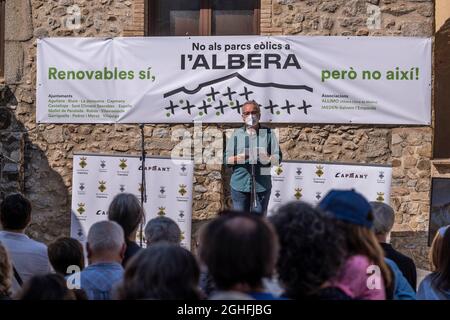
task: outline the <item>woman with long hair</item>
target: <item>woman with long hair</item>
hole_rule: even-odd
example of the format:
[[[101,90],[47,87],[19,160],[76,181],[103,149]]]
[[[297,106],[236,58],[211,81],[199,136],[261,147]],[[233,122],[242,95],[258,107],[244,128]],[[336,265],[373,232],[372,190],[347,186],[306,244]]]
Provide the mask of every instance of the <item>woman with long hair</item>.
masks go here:
[[[445,226],[440,228],[439,228],[435,235],[434,239],[433,239],[429,255],[429,260],[431,263],[431,270],[434,272],[438,270],[439,266],[439,262],[441,258],[441,250],[445,233],[449,226]]]
[[[137,234],[140,224],[144,222],[145,218],[144,211],[139,201],[135,195],[127,193],[120,193],[114,197],[108,208],[108,219],[117,223],[123,228],[126,245],[127,246],[124,259],[121,264],[125,267],[129,259],[140,251],[141,247],[136,242]]]
[[[373,225],[373,217],[371,207],[367,200],[360,194],[352,190],[331,190],[323,199],[318,206],[337,220],[336,222],[342,233],[345,237],[347,252],[347,259],[337,276],[332,282],[334,286],[338,287],[353,299],[374,300],[383,300],[387,298],[392,298],[393,293],[392,274],[384,259],[384,253],[376,238],[374,233],[371,229]]]
[[[7,252],[4,246],[0,242],[0,300],[9,300],[11,293],[10,291],[12,283],[12,269],[10,260]]]
[[[431,251],[431,258],[433,266],[433,272],[425,277],[421,283],[417,295],[417,299],[424,300],[450,300],[450,228],[447,226],[439,229],[434,239]]]
[[[338,226],[346,237],[346,243],[349,256],[339,277],[337,282],[345,286],[350,285],[349,289],[353,291],[355,295],[354,298],[363,299],[385,299],[392,298],[393,293],[392,280],[392,273],[384,259],[384,253],[375,236],[370,229],[353,224],[339,221]],[[359,273],[361,282],[357,283],[354,271],[354,266],[365,266],[359,270],[364,272]],[[373,288],[366,285],[371,282],[369,278],[370,272],[374,272],[372,278]],[[381,274],[377,274],[378,269]],[[343,280],[341,283],[339,280]]]

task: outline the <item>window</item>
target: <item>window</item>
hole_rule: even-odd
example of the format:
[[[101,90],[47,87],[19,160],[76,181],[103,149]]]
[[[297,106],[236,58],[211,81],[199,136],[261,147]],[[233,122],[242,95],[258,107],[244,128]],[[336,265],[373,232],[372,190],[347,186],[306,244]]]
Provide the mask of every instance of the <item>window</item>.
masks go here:
[[[146,31],[147,35],[156,36],[184,36],[231,35],[255,35],[259,34],[260,9],[260,1],[256,0],[236,0],[234,1],[226,0],[148,0],[146,12]]]
[[[4,77],[4,64],[5,44],[5,0],[0,0],[0,82],[3,81]]]

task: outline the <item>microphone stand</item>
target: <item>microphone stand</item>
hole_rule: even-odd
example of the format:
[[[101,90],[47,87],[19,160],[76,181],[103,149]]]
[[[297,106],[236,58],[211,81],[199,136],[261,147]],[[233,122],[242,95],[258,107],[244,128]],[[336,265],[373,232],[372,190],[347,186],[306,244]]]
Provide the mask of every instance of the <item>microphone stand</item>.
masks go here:
[[[252,183],[251,186],[251,199],[252,207],[254,210],[257,206],[257,202],[256,185],[256,179],[255,168],[255,164],[252,163],[251,166]]]
[[[148,202],[147,201],[146,186],[146,174],[145,169],[146,171],[145,163],[146,155],[145,146],[144,125],[145,124],[140,124],[139,126],[141,133],[141,170],[142,168],[141,175],[141,204],[143,209],[144,207],[144,203]],[[139,236],[140,245],[142,248],[143,242],[143,229],[144,219],[140,224],[140,238]]]
[[[250,154],[249,160],[251,168],[251,176],[252,180],[251,187],[251,206],[250,211],[254,210],[257,206],[257,202],[256,183],[256,174],[255,165],[257,162],[257,153],[255,158],[255,149],[250,140],[249,142],[249,146]],[[257,136],[257,132],[249,131],[250,135],[254,135],[255,133]]]

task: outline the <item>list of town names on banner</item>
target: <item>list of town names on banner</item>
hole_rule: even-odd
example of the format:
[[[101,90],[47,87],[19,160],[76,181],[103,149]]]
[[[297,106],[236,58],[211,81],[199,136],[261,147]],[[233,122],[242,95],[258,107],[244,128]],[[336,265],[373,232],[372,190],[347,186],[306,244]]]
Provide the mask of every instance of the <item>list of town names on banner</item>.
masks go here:
[[[48,115],[49,119],[54,119],[58,122],[62,120],[73,121],[88,119],[94,120],[115,122],[119,117],[122,114],[128,111],[133,106],[126,100],[112,100],[110,99],[100,100],[80,99],[74,98],[72,94],[65,95],[61,94],[57,95],[53,94],[49,94],[48,105]]]

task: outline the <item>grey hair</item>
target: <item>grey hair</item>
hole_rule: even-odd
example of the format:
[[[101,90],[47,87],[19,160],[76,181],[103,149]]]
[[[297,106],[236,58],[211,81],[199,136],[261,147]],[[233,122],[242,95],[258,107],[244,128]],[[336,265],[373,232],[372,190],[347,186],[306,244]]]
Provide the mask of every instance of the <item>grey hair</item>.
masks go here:
[[[179,227],[176,222],[171,219],[167,217],[161,216],[150,220],[147,224],[145,228],[145,236],[148,244],[158,242],[165,241],[176,244],[180,244],[181,240],[181,231]]]
[[[245,102],[242,105],[243,108],[246,105],[251,105],[255,106],[258,110],[260,112],[261,112],[260,105],[254,100],[249,100]]]
[[[374,230],[375,234],[388,234],[393,227],[395,219],[395,214],[393,208],[386,204],[381,202],[370,202],[372,208],[372,212],[374,217]]]
[[[87,240],[90,250],[95,253],[99,253],[109,251],[115,252],[116,251],[120,251],[125,242],[124,233],[122,227],[117,223],[113,221],[101,221],[93,224],[89,230]]]

